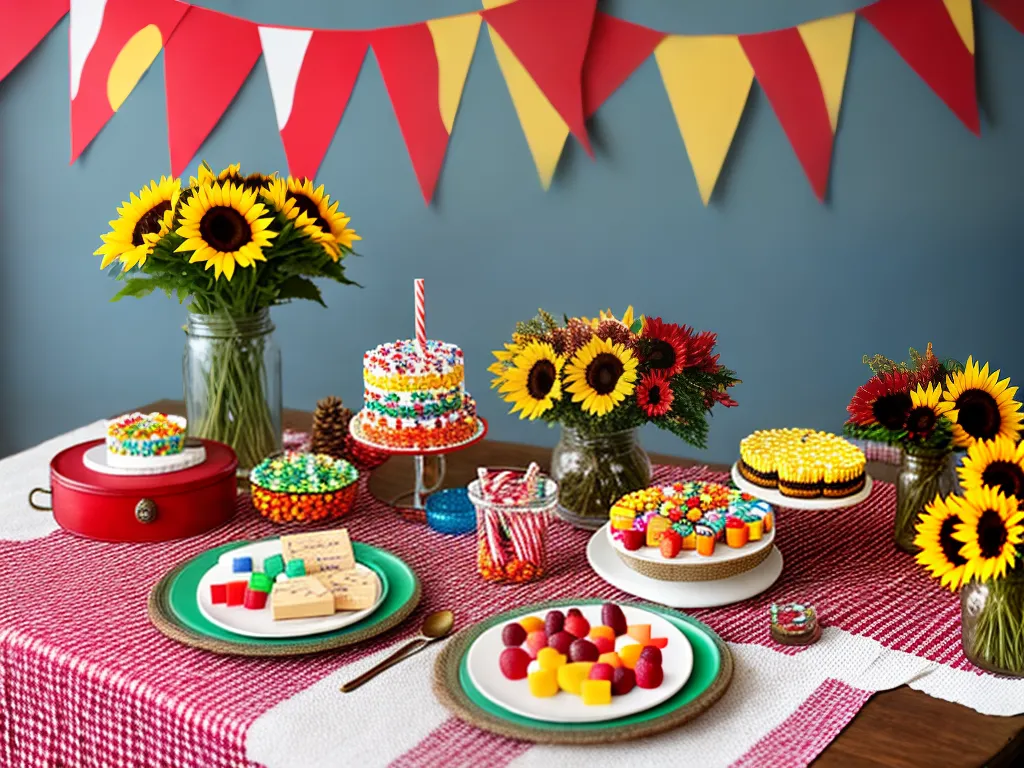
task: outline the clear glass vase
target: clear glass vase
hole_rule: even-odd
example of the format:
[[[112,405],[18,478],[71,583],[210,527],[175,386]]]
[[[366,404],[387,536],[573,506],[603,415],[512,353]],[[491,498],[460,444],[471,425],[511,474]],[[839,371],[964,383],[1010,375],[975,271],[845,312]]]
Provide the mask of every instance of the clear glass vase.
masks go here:
[[[638,441],[635,429],[603,434],[591,434],[569,427],[563,427],[559,441],[555,447],[551,462],[551,476],[559,484],[559,504],[557,509],[558,515],[578,528],[596,529],[608,521],[609,509],[621,496],[648,486],[651,479],[651,464],[648,456]]]
[[[188,337],[183,360],[184,390],[189,435],[222,442],[233,448],[238,458],[238,476],[243,477],[266,456],[281,450],[282,430],[282,389],[281,354],[273,339],[274,328],[267,308],[251,315],[237,316],[226,314],[209,315],[190,313],[186,330]]]
[[[904,451],[897,481],[897,501],[894,528],[894,542],[901,551],[913,554],[920,550],[914,543],[917,533],[915,528],[926,505],[938,495],[944,498],[954,491],[955,479],[950,452],[912,452]]]
[[[1019,566],[1000,579],[992,579],[986,582],[972,581],[965,585],[961,592],[962,630],[962,646],[965,656],[978,667],[999,674],[1024,678],[1024,567]]]

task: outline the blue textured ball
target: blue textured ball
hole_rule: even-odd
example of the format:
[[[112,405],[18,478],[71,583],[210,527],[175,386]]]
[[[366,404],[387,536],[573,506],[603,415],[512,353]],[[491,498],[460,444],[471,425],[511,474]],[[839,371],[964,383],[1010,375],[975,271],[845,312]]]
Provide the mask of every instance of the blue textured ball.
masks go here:
[[[443,534],[456,535],[467,533],[476,530],[476,512],[465,488],[453,488],[438,491],[432,494],[427,498],[425,511],[428,525],[431,529]]]

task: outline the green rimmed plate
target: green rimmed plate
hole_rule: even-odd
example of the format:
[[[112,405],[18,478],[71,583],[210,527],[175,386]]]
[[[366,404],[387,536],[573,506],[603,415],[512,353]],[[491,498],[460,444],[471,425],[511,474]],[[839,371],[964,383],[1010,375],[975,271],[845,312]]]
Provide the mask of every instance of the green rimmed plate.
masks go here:
[[[172,569],[150,590],[148,609],[150,620],[162,633],[183,644],[226,655],[259,656],[285,656],[315,653],[349,646],[387,632],[402,622],[418,605],[421,592],[419,580],[408,565],[390,552],[357,542],[353,544],[356,560],[377,572],[388,585],[387,594],[378,609],[358,623],[330,632],[298,638],[255,638],[236,634],[212,624],[200,612],[196,598],[197,586],[202,575],[215,564],[223,553],[252,542],[239,541],[211,549]]]
[[[510,712],[488,700],[474,686],[466,668],[466,655],[476,638],[487,629],[526,613],[542,613],[552,608],[599,604],[605,601],[586,599],[557,601],[522,607],[490,618],[460,632],[446,644],[435,664],[434,690],[440,701],[457,717],[475,726],[507,737],[541,743],[581,744],[608,743],[636,739],[670,730],[694,719],[714,704],[725,692],[731,680],[733,669],[732,657],[724,642],[707,626],[681,613],[656,605],[644,603],[629,603],[659,614],[683,632],[692,646],[694,657],[693,673],[681,690],[668,700],[648,710],[618,719],[592,723],[553,723],[530,719]]]

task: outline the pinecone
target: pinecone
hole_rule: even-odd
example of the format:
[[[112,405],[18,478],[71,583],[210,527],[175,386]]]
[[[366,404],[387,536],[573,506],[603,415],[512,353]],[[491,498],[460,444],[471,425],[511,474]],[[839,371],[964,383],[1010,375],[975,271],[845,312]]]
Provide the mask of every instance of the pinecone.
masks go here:
[[[313,419],[311,451],[315,453],[322,453],[337,458],[345,458],[349,451],[350,446],[349,423],[352,417],[352,411],[344,407],[341,399],[333,395],[321,400],[317,404]]]

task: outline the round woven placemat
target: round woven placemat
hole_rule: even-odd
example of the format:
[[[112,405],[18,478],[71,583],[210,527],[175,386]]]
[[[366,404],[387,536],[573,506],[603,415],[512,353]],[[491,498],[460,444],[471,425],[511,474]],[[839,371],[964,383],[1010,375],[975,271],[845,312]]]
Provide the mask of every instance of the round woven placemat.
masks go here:
[[[522,607],[460,631],[445,646],[437,658],[434,669],[433,688],[438,699],[455,717],[476,727],[510,738],[538,743],[579,745],[616,743],[652,736],[679,727],[702,714],[721,698],[730,684],[733,672],[733,663],[730,651],[718,635],[701,623],[691,620],[702,628],[718,649],[721,659],[719,673],[709,687],[694,700],[662,716],[646,722],[617,725],[611,720],[601,729],[586,730],[551,728],[537,729],[499,718],[487,712],[472,702],[463,689],[459,679],[461,660],[472,644],[483,631],[508,617],[529,613],[541,613],[549,609],[580,604],[580,600],[560,600]],[[668,614],[677,613],[663,606],[633,601],[634,606]]]
[[[770,545],[748,555],[725,561],[714,561],[690,564],[671,562],[658,563],[632,557],[627,553],[620,551],[616,546],[615,550],[619,557],[628,567],[644,576],[658,580],[684,582],[714,581],[729,578],[751,570],[765,561],[773,549]]]
[[[317,640],[292,643],[266,644],[237,643],[203,635],[186,626],[175,616],[169,601],[170,587],[176,577],[187,564],[187,561],[170,570],[150,591],[147,604],[148,615],[151,622],[161,633],[181,644],[223,655],[251,657],[280,657],[313,654],[354,645],[387,632],[405,620],[417,606],[421,597],[421,586],[417,577],[414,592],[408,601],[389,617],[383,621],[367,628]]]

